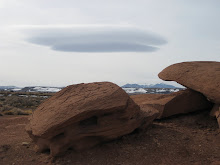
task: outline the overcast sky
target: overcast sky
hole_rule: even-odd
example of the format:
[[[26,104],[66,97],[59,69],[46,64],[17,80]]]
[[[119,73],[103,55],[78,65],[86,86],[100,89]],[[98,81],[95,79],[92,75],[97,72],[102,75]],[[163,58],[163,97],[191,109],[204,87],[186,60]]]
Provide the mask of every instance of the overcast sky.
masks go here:
[[[91,0],[0,0],[0,1],[0,85],[32,86],[30,85],[63,86],[84,82],[109,81],[122,85],[126,83],[152,84],[163,82],[157,76],[160,71],[171,64],[186,61],[220,61],[220,0]]]

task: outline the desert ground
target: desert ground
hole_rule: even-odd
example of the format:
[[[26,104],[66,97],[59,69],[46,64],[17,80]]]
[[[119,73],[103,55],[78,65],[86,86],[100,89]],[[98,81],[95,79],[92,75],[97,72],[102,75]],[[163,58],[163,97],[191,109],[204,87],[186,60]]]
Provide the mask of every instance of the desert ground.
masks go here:
[[[119,139],[100,145],[86,151],[76,152],[72,150],[67,151],[63,156],[54,158],[50,157],[49,152],[41,153],[35,152],[34,145],[25,130],[25,126],[28,122],[28,116],[20,115],[10,115],[0,116],[0,164],[5,165],[44,165],[48,164],[61,165],[75,164],[73,165],[108,165],[112,164],[123,165],[168,164],[174,165],[178,164],[183,165],[187,165],[191,164],[196,165],[205,165],[207,164],[216,165],[220,164],[220,132],[215,118],[209,117],[209,111],[206,110],[183,115],[179,115],[164,119],[155,121],[146,129],[142,131],[136,131]]]

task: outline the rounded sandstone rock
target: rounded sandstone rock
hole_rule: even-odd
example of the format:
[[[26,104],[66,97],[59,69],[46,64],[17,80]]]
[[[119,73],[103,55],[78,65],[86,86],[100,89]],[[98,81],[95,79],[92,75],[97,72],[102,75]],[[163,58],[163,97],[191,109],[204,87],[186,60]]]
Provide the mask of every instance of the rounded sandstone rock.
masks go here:
[[[34,112],[30,119],[30,122],[26,129],[30,136],[36,144],[39,151],[50,149],[52,157],[61,154],[69,148],[76,150],[80,150],[92,147],[105,141],[115,139],[123,135],[130,133],[136,129],[150,123],[145,120],[151,121],[155,118],[154,114],[143,112],[139,108],[122,88],[110,82],[102,82],[98,83],[93,83],[73,85],[67,87],[60,91],[40,105]]]
[[[203,94],[212,102],[219,104],[220,104],[220,62],[204,61],[196,61],[194,62],[184,62],[171,65],[166,68],[161,72],[160,72],[158,76],[162,79],[168,81],[175,81],[180,84],[186,87],[190,88]]]

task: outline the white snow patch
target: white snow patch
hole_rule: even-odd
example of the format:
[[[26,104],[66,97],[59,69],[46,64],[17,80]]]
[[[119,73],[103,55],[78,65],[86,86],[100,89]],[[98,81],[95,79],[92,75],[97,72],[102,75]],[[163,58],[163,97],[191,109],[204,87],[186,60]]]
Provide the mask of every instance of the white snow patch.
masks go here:
[[[162,89],[156,89],[156,93],[165,92],[168,90]]]
[[[178,89],[170,89],[170,92],[177,92],[181,90]]]
[[[146,90],[142,88],[137,88],[139,89],[135,88],[123,88],[121,89],[125,90],[126,93],[131,93],[129,94],[134,93],[146,93],[147,91]]]
[[[14,88],[16,89],[12,89],[10,90],[17,92],[15,91],[20,91],[22,89],[20,88]]]
[[[138,93],[146,93],[148,91],[144,90],[146,89],[140,88],[135,91]]]
[[[43,92],[57,92],[61,90],[61,88],[51,87],[34,87],[33,89],[34,91]]]
[[[24,97],[28,97],[28,95],[19,95],[17,96]]]

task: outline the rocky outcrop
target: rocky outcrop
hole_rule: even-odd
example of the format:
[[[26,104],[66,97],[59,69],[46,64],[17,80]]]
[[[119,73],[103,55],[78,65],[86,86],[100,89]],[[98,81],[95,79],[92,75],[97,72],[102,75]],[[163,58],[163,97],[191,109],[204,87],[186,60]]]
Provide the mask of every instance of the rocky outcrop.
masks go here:
[[[146,110],[147,111],[151,110],[159,111],[158,119],[178,114],[182,114],[191,112],[199,110],[209,109],[212,107],[212,103],[209,102],[201,93],[188,89],[169,94],[150,94],[134,95],[130,97],[134,100],[135,104],[136,103],[140,106],[142,110]]]
[[[148,110],[141,111],[139,106],[135,104],[133,100],[125,93],[125,91],[115,84],[108,82],[102,82],[100,83],[95,83],[72,85],[65,88],[47,100],[38,107],[30,118],[30,122],[27,126],[26,129],[29,135],[37,145],[39,151],[50,150],[52,156],[56,156],[65,152],[68,148],[72,148],[74,150],[81,150],[92,147],[100,143],[114,139],[126,134],[128,134],[138,128],[143,128],[157,117],[157,113],[152,111],[146,111]]]
[[[203,61],[201,62],[186,62],[174,64],[166,68],[161,72],[160,72],[158,76],[162,79],[168,81],[175,81],[180,84],[184,86],[199,92],[203,94],[212,102],[217,103],[215,104],[220,104],[220,62]]]

